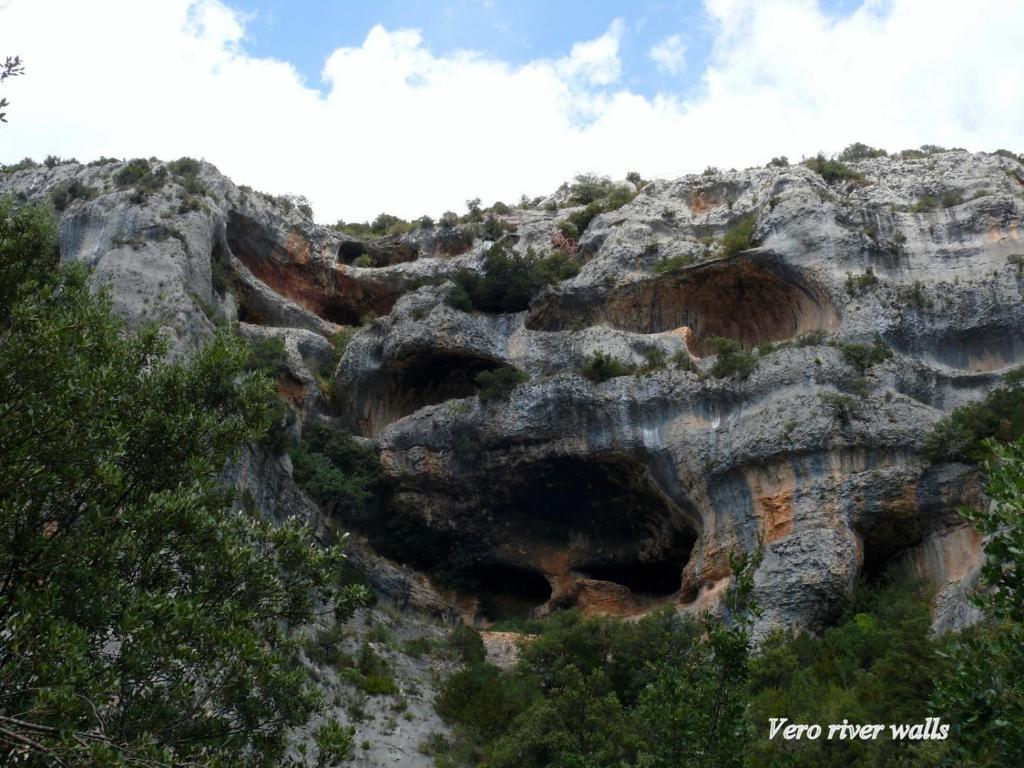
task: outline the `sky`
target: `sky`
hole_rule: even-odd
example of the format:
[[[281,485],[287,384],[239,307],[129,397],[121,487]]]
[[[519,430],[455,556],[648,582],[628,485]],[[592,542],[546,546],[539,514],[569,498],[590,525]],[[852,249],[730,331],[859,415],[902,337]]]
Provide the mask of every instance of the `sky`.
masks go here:
[[[21,55],[27,74],[0,83],[0,95],[10,101],[7,124],[0,125],[0,163],[55,155],[87,161],[99,157],[203,157],[236,181],[270,193],[306,195],[321,223],[367,220],[384,211],[408,218],[463,210],[469,198],[508,202],[549,193],[579,172],[623,176],[634,169],[647,178],[671,178],[713,165],[725,168],[762,165],[775,156],[801,157],[836,152],[856,140],[895,151],[928,143],[978,150],[1024,149],[1024,45],[1024,2],[1013,0],[639,0],[547,0],[339,1],[281,0],[0,0],[0,55]]]

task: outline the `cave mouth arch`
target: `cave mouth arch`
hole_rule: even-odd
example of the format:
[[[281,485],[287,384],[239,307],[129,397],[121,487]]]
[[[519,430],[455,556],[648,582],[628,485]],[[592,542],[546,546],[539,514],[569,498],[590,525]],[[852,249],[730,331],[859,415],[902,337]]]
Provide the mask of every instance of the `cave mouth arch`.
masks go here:
[[[682,589],[682,574],[698,539],[700,526],[695,514],[682,507],[661,489],[644,462],[625,453],[610,452],[591,456],[558,456],[530,462],[504,470],[504,483],[489,490],[490,499],[482,513],[489,520],[504,520],[505,535],[516,537],[519,550],[546,554],[535,557],[532,564],[554,581],[585,579],[609,582],[624,587],[637,598],[667,599]]]
[[[604,324],[617,329],[646,334],[657,333],[688,327],[694,333],[690,351],[703,356],[709,352],[708,339],[713,336],[728,337],[750,347],[766,342],[782,341],[816,330],[830,331],[839,325],[838,313],[828,294],[802,271],[767,253],[699,264],[678,274],[657,275],[629,285],[612,288],[599,297],[583,299],[571,293],[552,292],[539,298],[527,316],[526,327],[535,330],[557,331],[579,326],[581,321],[588,325]]]

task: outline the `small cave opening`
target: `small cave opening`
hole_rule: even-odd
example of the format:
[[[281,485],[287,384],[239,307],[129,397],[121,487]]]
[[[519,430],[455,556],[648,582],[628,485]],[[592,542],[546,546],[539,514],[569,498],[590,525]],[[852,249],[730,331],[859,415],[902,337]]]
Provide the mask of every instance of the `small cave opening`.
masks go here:
[[[476,586],[474,591],[478,599],[480,613],[487,619],[493,621],[508,618],[531,618],[536,610],[549,601],[552,595],[551,585],[539,571],[512,565],[488,562],[479,562],[468,568],[463,576]]]
[[[628,588],[635,595],[656,598],[668,597],[679,592],[682,586],[682,571],[692,552],[697,537],[691,530],[676,532],[672,541],[655,556],[646,557],[642,554],[629,560],[600,560],[579,565],[576,570],[587,578],[616,583]]]
[[[915,515],[888,515],[874,520],[860,531],[863,560],[861,570],[862,577],[870,582],[877,582],[884,579],[894,566],[898,565],[903,554],[923,541],[923,533],[920,518]]]
[[[827,293],[800,270],[769,256],[744,256],[701,264],[678,274],[657,275],[640,282],[610,290],[600,297],[584,300],[570,293],[554,292],[540,298],[531,309],[526,324],[529,329],[556,331],[579,326],[581,322],[588,325],[605,324],[617,329],[648,334],[688,327],[694,333],[690,351],[701,356],[709,353],[708,338],[718,336],[734,339],[751,348],[763,342],[782,341],[814,330],[832,330],[839,324],[838,314]]]
[[[449,352],[431,352],[412,355],[391,362],[376,376],[363,382],[358,388],[345,394],[354,417],[355,428],[363,435],[372,436],[388,425],[427,406],[472,396],[478,389],[475,378],[480,372],[504,367],[502,361],[477,355]]]
[[[347,264],[351,264],[359,257],[367,253],[367,249],[364,243],[357,241],[344,241],[339,245],[337,256],[338,261]]]

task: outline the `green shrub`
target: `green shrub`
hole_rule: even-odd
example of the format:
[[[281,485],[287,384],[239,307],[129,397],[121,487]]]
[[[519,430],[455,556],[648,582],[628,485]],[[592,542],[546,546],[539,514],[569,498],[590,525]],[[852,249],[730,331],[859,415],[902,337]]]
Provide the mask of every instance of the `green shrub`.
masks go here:
[[[419,637],[406,640],[402,647],[404,653],[410,657],[418,659],[431,654],[437,650],[437,643],[432,638],[426,637]]]
[[[580,239],[594,217],[603,212],[600,203],[594,202],[589,204],[584,208],[570,213],[558,226],[560,231],[565,237],[577,240]]]
[[[447,211],[442,214],[439,220],[440,227],[448,229],[455,227],[459,224],[459,218],[457,214],[451,211]]]
[[[931,308],[935,305],[933,301],[927,294],[924,284],[920,281],[916,281],[910,285],[898,285],[896,288],[895,299],[900,305],[920,309]]]
[[[317,746],[317,767],[334,766],[346,761],[351,757],[355,732],[355,728],[351,726],[344,726],[336,720],[327,720],[314,732],[314,740]]]
[[[785,168],[789,166],[789,162],[787,156],[780,156],[778,157],[774,157],[768,162],[768,167],[774,167]]]
[[[246,370],[262,372],[272,377],[276,377],[284,362],[286,352],[284,340],[280,337],[275,335],[269,335],[260,338],[249,340],[249,355],[245,365]]]
[[[819,346],[825,343],[829,335],[828,331],[821,329],[817,329],[800,335],[794,340],[794,344],[799,347]]]
[[[446,301],[448,305],[455,309],[465,312],[469,312],[473,310],[473,303],[465,284],[472,284],[468,278],[465,278],[461,281],[456,281],[454,286],[448,295]]]
[[[695,259],[691,256],[686,254],[681,254],[675,256],[663,259],[654,267],[654,271],[659,274],[674,274],[680,272],[694,263]]]
[[[582,376],[595,383],[600,383],[609,379],[634,374],[636,369],[605,352],[599,351],[592,354],[585,362],[581,370]]]
[[[832,413],[834,417],[844,424],[848,424],[853,418],[858,418],[860,414],[858,402],[852,396],[830,392],[820,393],[820,398],[822,402]]]
[[[73,202],[77,200],[90,200],[98,196],[98,191],[75,178],[57,185],[49,192],[52,204],[57,211],[63,211]]]
[[[710,372],[715,378],[735,378],[741,380],[746,379],[756,366],[757,362],[751,352],[743,348],[739,342],[735,340],[717,336],[710,336],[706,341],[717,356]]]
[[[161,167],[154,171],[149,160],[138,158],[129,162],[114,174],[113,181],[120,188],[132,187],[134,191],[130,199],[133,204],[139,205],[145,202],[148,196],[163,187],[168,175],[166,168]]]
[[[859,275],[854,275],[848,271],[846,281],[846,292],[852,296],[859,296],[878,285],[879,279],[875,274],[872,267],[868,266],[863,274]]]
[[[860,142],[856,142],[848,146],[839,154],[838,159],[843,162],[853,162],[868,159],[886,157],[888,154],[884,149],[874,148]]]
[[[113,175],[113,182],[120,187],[127,187],[138,183],[152,174],[151,167],[149,161],[143,158],[138,158],[130,161]]]
[[[598,176],[594,174],[580,174],[575,177],[573,182],[569,187],[569,202],[573,205],[588,205],[604,198],[613,189],[613,184],[607,176]]]
[[[1024,254],[1016,253],[1014,254],[1010,254],[1007,258],[1007,262],[1008,264],[1017,268],[1018,273],[1024,273]]]
[[[485,402],[499,400],[506,400],[516,386],[529,380],[529,376],[519,369],[512,366],[502,366],[494,369],[482,371],[475,376],[475,382],[478,388],[478,393],[480,400]]]
[[[894,352],[877,334],[872,344],[850,343],[840,343],[838,347],[846,363],[852,367],[862,375],[873,366],[892,358]]]
[[[294,480],[330,515],[341,515],[350,520],[364,519],[377,508],[385,483],[383,472],[374,451],[359,445],[349,434],[318,424],[306,434],[300,444],[291,450]]]
[[[675,354],[672,359],[673,366],[678,370],[693,372],[697,372],[698,370],[696,364],[690,355],[686,350],[681,350]]]
[[[645,354],[645,363],[641,366],[640,371],[645,372],[651,372],[666,369],[667,354],[660,347],[654,347],[647,350]]]
[[[465,270],[455,276],[454,281],[461,290],[451,293],[448,302],[453,307],[467,311],[467,300],[470,308],[495,313],[517,312],[527,309],[532,299],[540,289],[547,285],[556,283],[578,273],[579,267],[575,260],[560,251],[542,256],[530,250],[523,256],[515,254],[503,243],[496,243],[488,251],[484,258],[482,274]]]
[[[386,659],[376,653],[368,643],[364,641],[360,648],[354,668],[342,670],[342,675],[365,693],[372,695],[390,695],[398,693],[398,687],[394,679],[389,665]]]
[[[756,215],[752,213],[744,216],[734,223],[726,233],[720,238],[721,256],[728,258],[742,251],[753,247],[754,243],[753,237],[756,227]]]
[[[805,160],[804,165],[821,176],[829,184],[846,181],[858,184],[868,183],[866,178],[860,173],[850,168],[837,160],[829,159],[820,154],[818,156]]]
[[[929,212],[941,208],[947,208],[956,206],[963,203],[963,197],[961,192],[957,190],[947,190],[939,197],[928,195],[922,196],[909,210],[913,213],[920,213]]]
[[[997,149],[992,154],[1010,159],[1020,163],[1024,164],[1024,155],[1018,154],[1006,149]]]
[[[180,177],[195,177],[201,172],[201,163],[193,158],[184,156],[176,160],[172,161],[167,164],[168,170],[174,175]]]
[[[27,157],[14,164],[4,165],[1,168],[3,173],[15,173],[21,171],[39,167],[39,164],[31,158]]]
[[[477,435],[472,429],[467,427],[458,429],[452,440],[453,453],[458,463],[465,467],[472,468],[477,466],[483,459],[485,453]]]
[[[375,234],[372,230],[369,222],[346,222],[340,219],[331,227],[336,231],[344,233],[357,238],[366,238],[371,237]]]
[[[448,635],[448,645],[460,661],[467,664],[483,662],[486,656],[485,646],[479,632],[474,628],[460,622],[454,625]]]
[[[353,266],[361,268],[371,268],[377,266],[376,259],[369,254],[365,253],[356,258],[353,262]]]
[[[1019,377],[1011,374],[1004,379],[1004,385],[991,391],[980,401],[961,406],[937,423],[925,440],[925,454],[933,461],[963,461],[973,463],[983,462],[991,456],[990,447],[984,442],[991,439],[999,443],[1008,444],[1024,435],[1024,384]]]
[[[570,194],[569,203],[573,205],[584,205],[583,209],[570,213],[559,225],[560,232],[567,238],[579,240],[593,219],[600,213],[614,211],[631,201],[636,196],[636,190],[626,185],[615,185],[606,177],[598,177],[590,174],[577,176],[574,183],[569,188]]]

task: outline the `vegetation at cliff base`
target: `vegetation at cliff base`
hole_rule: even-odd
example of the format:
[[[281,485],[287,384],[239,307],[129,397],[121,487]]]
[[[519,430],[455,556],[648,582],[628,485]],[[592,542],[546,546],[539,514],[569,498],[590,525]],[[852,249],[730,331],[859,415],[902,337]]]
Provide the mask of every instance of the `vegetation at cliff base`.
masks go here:
[[[968,766],[999,766],[1024,765],[1024,662],[1024,438],[1006,445],[990,441],[985,446],[990,456],[983,467],[988,479],[985,495],[993,502],[976,509],[967,509],[962,512],[986,538],[984,548],[986,557],[982,572],[984,590],[973,599],[984,612],[984,622],[953,640],[946,656],[947,672],[940,678],[934,698],[935,711],[945,713],[955,724],[949,747],[951,753],[950,764]]]
[[[529,622],[537,637],[523,646],[516,667],[505,672],[475,657],[445,683],[436,700],[437,712],[454,727],[454,735],[434,757],[439,768],[480,765],[490,768],[545,768],[549,766],[581,766],[610,768],[696,766],[700,768],[738,768],[744,765],[754,732],[743,716],[749,657],[753,560],[736,560],[735,569],[740,578],[728,597],[733,619],[728,626],[712,619],[702,623],[684,618],[671,609],[663,609],[632,623],[610,618],[583,619],[575,610],[560,612],[542,622]]]
[[[59,264],[52,215],[43,207],[19,207],[0,199],[0,559],[0,762],[28,766],[278,766],[286,763],[286,735],[319,708],[319,697],[299,662],[295,629],[325,609],[344,619],[363,596],[358,588],[338,588],[334,577],[344,560],[340,549],[312,547],[309,531],[293,520],[276,527],[232,503],[232,495],[217,483],[226,461],[266,431],[273,384],[262,372],[245,372],[249,349],[226,331],[186,363],[167,362],[165,342],[153,327],[128,334],[104,294],[91,291],[83,266]],[[340,754],[344,734],[327,726],[320,731],[321,758]]]

